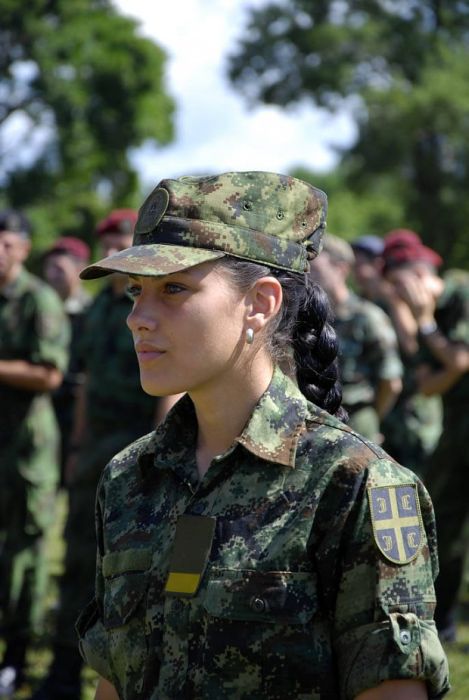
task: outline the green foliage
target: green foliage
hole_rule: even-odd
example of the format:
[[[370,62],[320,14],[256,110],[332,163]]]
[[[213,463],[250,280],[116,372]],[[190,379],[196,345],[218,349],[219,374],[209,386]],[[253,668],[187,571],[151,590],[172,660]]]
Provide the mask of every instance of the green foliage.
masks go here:
[[[345,167],[341,166],[331,173],[314,173],[305,169],[298,168],[292,174],[324,190],[328,196],[328,207],[327,230],[348,240],[352,240],[362,235],[380,232],[385,232],[403,225],[404,215],[398,184],[392,177],[381,177],[372,182],[368,190],[358,195],[347,184],[350,174]]]
[[[288,105],[306,99],[332,111],[346,107],[352,110],[358,129],[358,137],[353,147],[343,151],[340,169],[341,191],[331,195],[330,219],[346,230],[359,228],[378,235],[397,225],[413,228],[453,266],[468,266],[469,256],[466,241],[469,234],[469,102],[469,60],[469,2],[452,0],[442,3],[429,0],[396,1],[378,0],[322,0],[312,3],[305,0],[278,1],[252,13],[248,27],[230,61],[229,73],[233,82],[248,100]],[[336,207],[350,208],[351,220],[344,211],[335,212]]]
[[[109,0],[32,0],[26,4],[8,0],[0,0],[0,127],[5,127],[15,118],[27,119],[31,132],[42,133],[44,143],[27,167],[9,166],[8,151],[3,158],[3,203],[27,210],[35,225],[37,246],[42,247],[58,234],[79,234],[89,241],[96,219],[115,206],[135,206],[138,189],[138,177],[129,163],[128,150],[149,140],[166,145],[173,137],[173,101],[165,90],[164,79],[165,55],[159,47],[149,40],[138,35],[136,22],[118,14]]]

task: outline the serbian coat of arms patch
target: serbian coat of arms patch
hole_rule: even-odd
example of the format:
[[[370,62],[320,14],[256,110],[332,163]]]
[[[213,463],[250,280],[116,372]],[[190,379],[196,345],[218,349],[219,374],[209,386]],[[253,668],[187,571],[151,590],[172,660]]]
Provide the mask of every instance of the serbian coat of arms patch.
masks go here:
[[[406,564],[416,557],[422,544],[422,522],[418,497],[415,484],[405,484],[374,487],[368,488],[368,493],[371,516],[375,541],[382,554],[389,560],[397,564]]]

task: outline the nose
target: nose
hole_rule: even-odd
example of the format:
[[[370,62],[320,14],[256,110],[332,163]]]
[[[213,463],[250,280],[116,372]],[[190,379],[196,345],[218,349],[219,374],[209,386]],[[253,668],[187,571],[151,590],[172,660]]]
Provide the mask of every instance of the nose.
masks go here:
[[[133,307],[126,320],[128,327],[133,334],[143,331],[151,331],[155,330],[158,324],[156,310],[154,304],[150,304],[142,299],[142,297],[137,297],[134,301]]]

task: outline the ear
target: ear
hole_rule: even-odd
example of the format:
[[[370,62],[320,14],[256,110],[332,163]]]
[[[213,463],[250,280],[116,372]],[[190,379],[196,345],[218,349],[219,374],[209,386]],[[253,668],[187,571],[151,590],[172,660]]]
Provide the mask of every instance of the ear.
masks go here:
[[[247,327],[252,328],[256,334],[273,319],[279,311],[282,303],[283,293],[280,282],[274,277],[267,276],[257,280],[246,296],[246,303],[247,307],[246,322]]]
[[[29,238],[23,238],[25,239],[21,239],[21,243],[19,247],[19,252],[20,262],[23,263],[28,257],[30,253],[31,249],[31,242]]]

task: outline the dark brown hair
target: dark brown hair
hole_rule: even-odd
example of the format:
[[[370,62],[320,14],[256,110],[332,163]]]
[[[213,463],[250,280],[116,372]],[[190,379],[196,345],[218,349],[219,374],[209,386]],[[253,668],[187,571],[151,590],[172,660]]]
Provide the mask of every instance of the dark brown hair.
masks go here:
[[[342,420],[347,420],[347,412],[341,407],[342,389],[338,377],[337,355],[338,351],[338,340],[331,324],[332,318],[328,297],[320,286],[312,282],[307,274],[301,274],[267,267],[227,256],[219,260],[216,264],[229,274],[234,285],[242,291],[247,291],[257,279],[267,275],[273,276],[280,282],[283,292],[283,301],[281,311],[269,328],[268,344],[270,352],[275,361],[282,365],[291,365],[293,360],[297,383],[304,396],[310,401]]]

